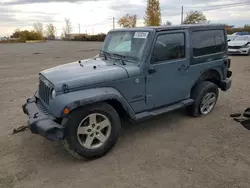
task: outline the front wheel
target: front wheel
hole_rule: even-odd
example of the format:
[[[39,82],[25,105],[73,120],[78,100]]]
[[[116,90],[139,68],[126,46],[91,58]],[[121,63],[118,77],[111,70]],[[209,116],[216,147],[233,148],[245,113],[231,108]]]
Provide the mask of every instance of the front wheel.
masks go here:
[[[218,98],[219,92],[217,85],[214,84],[214,83],[207,81],[203,81],[195,86],[191,94],[191,98],[195,100],[194,104],[193,104],[185,109],[187,110],[187,114],[194,117],[204,116],[210,113],[214,108],[216,104]]]
[[[85,158],[89,159],[94,158],[101,157],[107,153],[114,146],[118,139],[121,126],[119,117],[117,113],[113,107],[106,103],[102,103],[83,107],[83,108],[75,110],[71,113],[66,121],[65,126],[65,136],[63,142],[64,148],[72,155],[77,158]]]

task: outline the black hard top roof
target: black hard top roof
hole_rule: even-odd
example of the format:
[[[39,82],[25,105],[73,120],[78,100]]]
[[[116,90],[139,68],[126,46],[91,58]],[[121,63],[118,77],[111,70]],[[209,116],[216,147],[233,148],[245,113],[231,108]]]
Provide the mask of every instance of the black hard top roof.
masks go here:
[[[134,31],[149,30],[147,31],[153,30],[157,31],[172,30],[190,29],[202,29],[223,28],[223,29],[225,28],[225,24],[184,24],[182,25],[161,26],[148,26],[142,27],[126,28],[114,29],[110,31],[127,31],[129,30]]]

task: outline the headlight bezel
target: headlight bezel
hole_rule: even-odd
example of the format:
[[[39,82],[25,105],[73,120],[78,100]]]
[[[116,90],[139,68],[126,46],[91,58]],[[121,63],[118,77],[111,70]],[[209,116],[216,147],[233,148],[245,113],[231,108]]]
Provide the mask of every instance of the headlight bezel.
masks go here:
[[[250,46],[250,44],[246,44],[242,46],[240,47],[242,48],[249,48]]]
[[[54,89],[52,89],[50,95],[51,93],[51,99],[55,99],[56,97],[56,90]]]

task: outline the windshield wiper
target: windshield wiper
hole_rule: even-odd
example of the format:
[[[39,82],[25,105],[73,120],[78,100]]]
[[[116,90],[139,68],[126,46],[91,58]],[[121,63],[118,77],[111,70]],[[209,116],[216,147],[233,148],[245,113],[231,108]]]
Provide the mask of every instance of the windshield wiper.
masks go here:
[[[111,54],[122,58],[126,58],[126,56],[124,55],[119,54],[115,53],[111,53]]]
[[[123,55],[115,53],[110,53],[113,55],[117,56],[121,58],[126,58],[126,60],[133,60],[133,57],[125,55]]]
[[[123,59],[123,58],[127,58],[125,57],[127,56],[115,53],[111,53],[111,54],[120,58],[117,60],[120,60],[122,64],[122,65],[126,65],[126,64]]]
[[[121,61],[122,65],[126,65],[126,64],[122,58],[119,58],[115,60],[120,61]]]
[[[103,50],[99,50],[102,52],[103,52],[103,54],[106,61],[107,59],[107,55],[111,57],[112,55],[115,56],[119,57],[117,60],[121,61],[122,65],[126,65],[126,64],[123,59],[124,58],[126,58],[126,56],[119,54],[115,53],[111,53]]]
[[[114,53],[110,53],[103,50],[99,50],[102,52],[103,52],[103,54],[106,61],[107,59],[107,55],[111,57],[112,56],[116,56],[121,58],[115,59],[121,61],[122,63],[122,65],[126,65],[126,64],[122,58],[125,58],[125,56],[118,54]]]
[[[106,61],[107,59],[107,55],[111,56],[111,54],[110,53],[103,50],[99,50],[102,52],[103,52],[103,54]]]

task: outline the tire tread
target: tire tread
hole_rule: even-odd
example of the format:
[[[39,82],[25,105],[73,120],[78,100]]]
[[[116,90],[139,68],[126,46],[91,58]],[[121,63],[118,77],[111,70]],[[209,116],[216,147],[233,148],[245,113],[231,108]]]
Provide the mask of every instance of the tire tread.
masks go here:
[[[67,119],[62,123],[65,128],[65,135],[63,141],[62,139],[62,144],[65,150],[76,159],[89,159],[96,158],[104,156],[107,152],[111,150],[116,143],[118,139],[121,127],[119,115],[118,114],[112,106],[106,103],[102,102],[103,103],[99,103],[82,107],[71,112]],[[102,147],[95,150],[91,150],[82,148],[79,148],[79,143],[78,143],[73,139],[72,138],[76,135],[72,135],[73,129],[72,131],[72,126],[74,127],[79,125],[79,121],[80,121],[85,117],[92,112],[96,112],[94,111],[101,111],[109,116],[112,120],[112,130],[111,137],[106,144]]]
[[[188,115],[194,117],[199,117],[203,115],[199,112],[199,107],[202,97],[206,92],[207,91],[211,89],[214,89],[217,95],[217,99],[218,97],[218,86],[213,83],[209,81],[203,81],[199,83],[194,87],[194,88],[191,93],[191,98],[195,100],[194,104],[191,104],[193,105],[187,107],[186,111]]]

